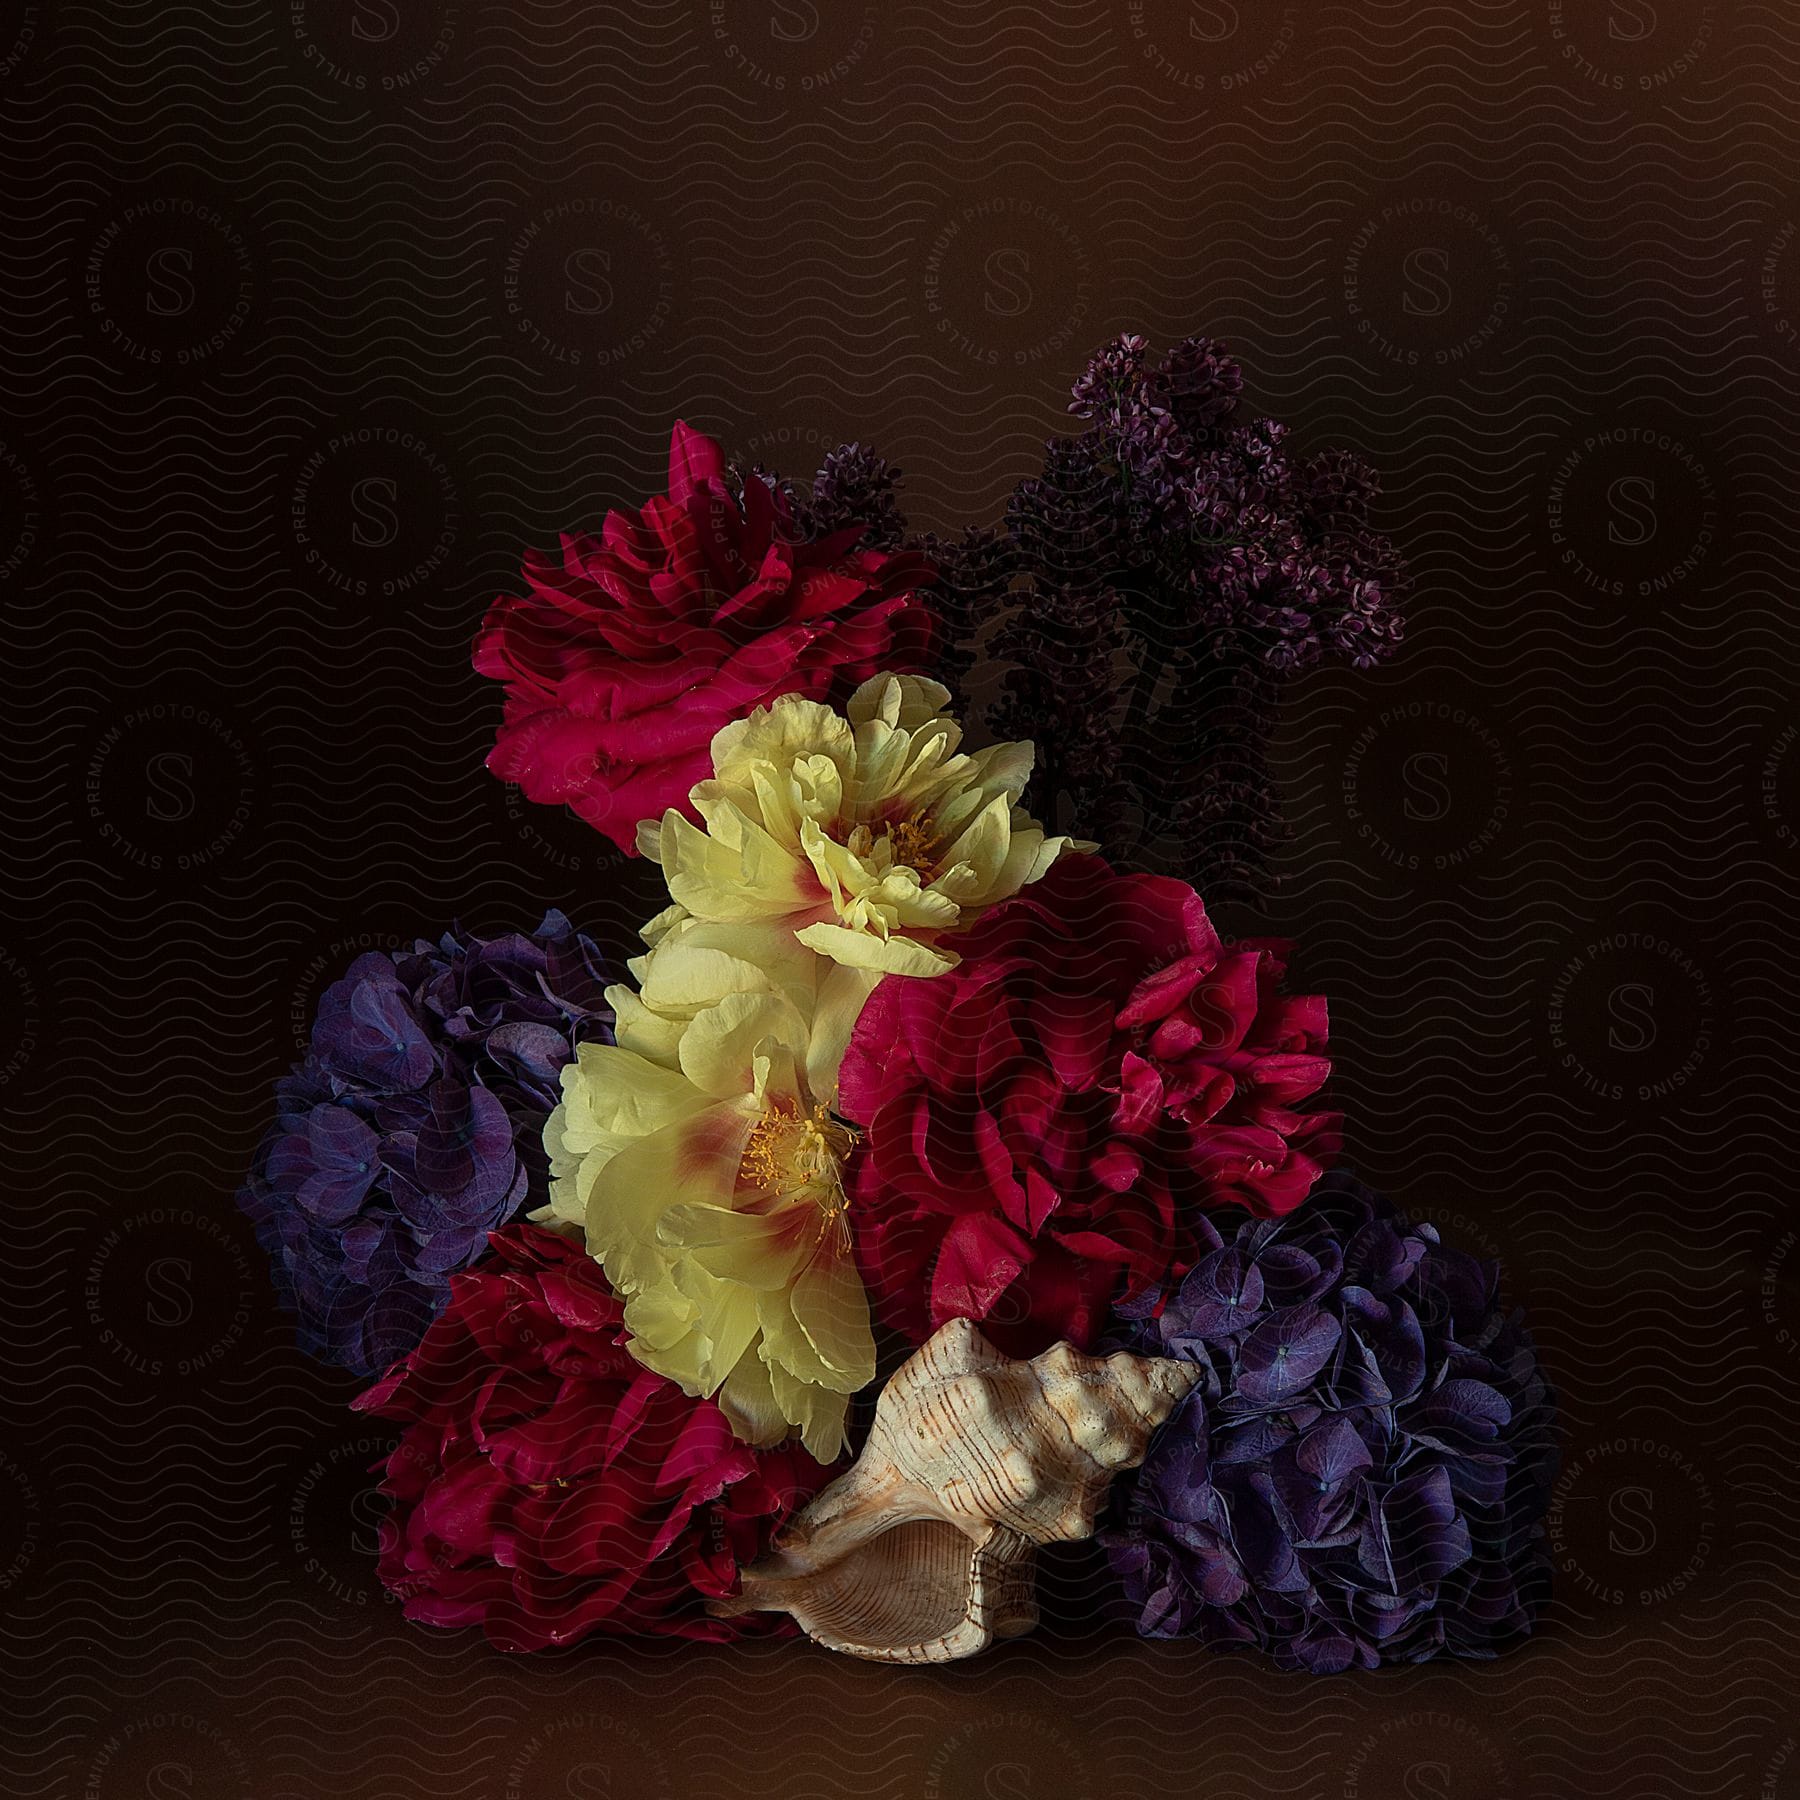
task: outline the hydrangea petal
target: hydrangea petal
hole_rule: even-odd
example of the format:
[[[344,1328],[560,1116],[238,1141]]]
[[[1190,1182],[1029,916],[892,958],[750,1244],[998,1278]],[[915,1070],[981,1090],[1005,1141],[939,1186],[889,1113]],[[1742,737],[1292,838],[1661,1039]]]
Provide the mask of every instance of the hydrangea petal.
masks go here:
[[[1165,1306],[1134,1307],[1119,1327],[1130,1349],[1196,1361],[1202,1376],[1189,1401],[1154,1435],[1141,1468],[1118,1484],[1099,1535],[1143,1630],[1194,1636],[1219,1648],[1257,1644],[1284,1667],[1321,1673],[1447,1655],[1487,1656],[1529,1632],[1546,1592],[1550,1557],[1543,1526],[1556,1460],[1552,1401],[1521,1323],[1498,1310],[1494,1270],[1439,1247],[1437,1236],[1344,1175],[1329,1175],[1301,1208],[1277,1220],[1241,1220]],[[1251,1267],[1276,1305],[1249,1333],[1196,1334],[1221,1290],[1241,1292]]]
[[[363,953],[321,999],[306,1059],[277,1085],[275,1124],[260,1146],[238,1203],[253,1220],[307,1351],[372,1375],[416,1343],[429,1320],[448,1300],[448,1279],[482,1252],[487,1233],[520,1212],[535,1181],[541,1196],[548,1172],[539,1139],[542,1122],[555,1105],[561,1069],[581,1047],[611,1034],[606,972],[593,945],[554,909],[533,934],[512,932],[489,940],[457,933],[401,951]]]

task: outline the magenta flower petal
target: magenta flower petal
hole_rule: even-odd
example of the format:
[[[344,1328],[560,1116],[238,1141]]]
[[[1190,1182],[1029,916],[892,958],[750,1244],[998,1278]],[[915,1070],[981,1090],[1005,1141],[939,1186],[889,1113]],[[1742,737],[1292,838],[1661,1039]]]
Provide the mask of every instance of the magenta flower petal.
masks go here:
[[[610,512],[598,538],[569,537],[560,564],[537,554],[526,558],[522,593],[495,600],[472,648],[476,671],[506,684],[505,715],[487,766],[537,801],[568,806],[634,856],[637,823],[674,807],[692,815],[688,790],[708,773],[706,750],[719,728],[784,694],[844,697],[876,669],[921,670],[937,637],[932,612],[918,593],[933,571],[917,553],[893,554],[877,496],[865,496],[860,529],[842,530],[838,510],[850,496],[842,478],[826,481],[810,505],[758,476],[732,472],[719,445],[681,421],[671,433],[667,492],[637,510]],[[861,544],[865,536],[883,538],[881,550]]]
[[[1239,1207],[1274,1216],[1302,1204],[1336,1135],[1333,1116],[1292,1110],[1321,1086],[1329,1067],[1321,1037],[1263,1028],[1263,1010],[1282,1007],[1279,960],[1268,946],[1224,948],[1194,891],[1168,878],[1118,875],[1096,857],[1063,857],[1042,880],[986,913],[956,941],[962,962],[939,977],[881,982],[863,1010],[842,1067],[838,1106],[864,1133],[850,1169],[858,1262],[881,1317],[916,1342],[954,1315],[978,1319],[1009,1354],[1032,1355],[1062,1338],[1090,1350],[1111,1309],[1152,1286],[1168,1287],[1217,1246],[1205,1222],[1209,1210]],[[1323,1006],[1293,1012],[1324,1026]]]
[[[620,1303],[583,1249],[553,1232],[517,1223],[493,1234],[490,1254],[455,1282],[448,1304],[409,1354],[355,1402],[357,1409],[400,1422],[405,1434],[387,1461],[383,1491],[393,1505],[381,1535],[380,1576],[416,1621],[446,1626],[478,1624],[502,1650],[525,1651],[574,1642],[593,1633],[713,1638],[791,1630],[783,1616],[756,1612],[728,1622],[707,1615],[705,1598],[735,1591],[738,1568],[766,1551],[776,1530],[831,1475],[793,1445],[755,1452],[735,1439],[720,1409],[642,1368],[629,1353]]]

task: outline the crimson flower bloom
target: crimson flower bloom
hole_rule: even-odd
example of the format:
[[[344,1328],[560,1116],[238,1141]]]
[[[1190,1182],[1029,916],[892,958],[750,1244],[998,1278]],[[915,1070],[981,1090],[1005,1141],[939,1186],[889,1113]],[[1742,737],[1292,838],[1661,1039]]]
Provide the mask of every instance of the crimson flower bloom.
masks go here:
[[[849,1173],[858,1255],[870,1293],[886,1320],[917,1342],[953,1316],[973,1318],[1010,1355],[1033,1355],[1059,1339],[1093,1349],[1114,1302],[1179,1277],[1203,1250],[1206,1210],[1234,1206],[1268,1217],[1300,1205],[1336,1144],[1336,1115],[1294,1111],[1327,1078],[1325,1000],[1279,994],[1285,945],[1262,941],[1223,945],[1192,888],[1171,878],[1117,874],[1097,857],[1073,857],[978,921],[958,942],[961,965],[931,980],[886,979],[865,1006],[841,1071],[839,1109],[865,1132]]]
[[[505,717],[487,766],[538,802],[565,803],[633,856],[637,822],[688,805],[688,790],[711,773],[707,749],[719,728],[786,693],[818,700],[841,698],[878,671],[923,671],[933,644],[932,614],[914,591],[932,572],[923,557],[859,549],[861,524],[805,542],[786,495],[755,474],[744,479],[740,499],[718,444],[679,421],[672,432],[667,496],[653,496],[640,511],[609,512],[599,537],[564,536],[561,560],[530,552],[523,567],[527,593],[495,600],[473,647],[475,669],[506,684]]]
[[[729,1622],[706,1615],[704,1600],[737,1592],[739,1568],[762,1554],[774,1532],[831,1474],[794,1445],[758,1451],[736,1440],[716,1404],[689,1395],[630,1356],[620,1303],[583,1248],[553,1232],[520,1223],[493,1234],[489,1258],[451,1281],[451,1301],[410,1354],[354,1403],[358,1409],[405,1422],[408,1429],[388,1460],[382,1491],[394,1504],[381,1526],[379,1574],[413,1620],[444,1626],[480,1624],[496,1647],[517,1652],[567,1644],[593,1633],[670,1635],[713,1640],[784,1627],[781,1615],[753,1614]]]

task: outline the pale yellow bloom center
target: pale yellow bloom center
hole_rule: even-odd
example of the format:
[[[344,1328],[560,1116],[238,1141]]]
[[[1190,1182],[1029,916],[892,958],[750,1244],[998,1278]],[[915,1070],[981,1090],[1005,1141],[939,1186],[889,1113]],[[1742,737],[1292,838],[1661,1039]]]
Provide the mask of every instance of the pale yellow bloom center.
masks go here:
[[[798,1103],[773,1100],[752,1129],[742,1160],[740,1178],[782,1202],[809,1197],[820,1212],[819,1238],[829,1238],[838,1255],[849,1251],[848,1203],[840,1170],[855,1141],[855,1129],[834,1117],[823,1102],[802,1113]]]
[[[887,867],[910,867],[927,882],[936,868],[935,828],[929,820],[908,817],[888,825],[883,839],[876,839],[868,827],[859,826],[852,832],[847,847],[864,862],[881,866],[880,846],[885,843]]]

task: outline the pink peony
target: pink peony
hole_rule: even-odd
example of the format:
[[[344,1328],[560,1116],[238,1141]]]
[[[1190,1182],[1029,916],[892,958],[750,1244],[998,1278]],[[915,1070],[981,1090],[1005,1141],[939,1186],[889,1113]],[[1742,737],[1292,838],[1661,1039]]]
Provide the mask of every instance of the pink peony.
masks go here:
[[[1180,1276],[1209,1245],[1200,1224],[1207,1209],[1237,1205],[1263,1217],[1292,1211],[1309,1193],[1336,1138],[1336,1116],[1292,1110],[1327,1078],[1325,1000],[1278,994],[1285,946],[1263,941],[1223,946],[1193,889],[1170,878],[1116,874],[1096,857],[1071,857],[959,937],[960,966],[931,980],[886,979],[865,1006],[841,1071],[839,1109],[866,1134],[849,1171],[857,1252],[871,1297],[888,1322],[917,1342],[957,1315],[975,1320],[1009,1354],[1034,1355],[1059,1339],[1093,1349],[1113,1303]]]
[[[764,1552],[776,1529],[830,1474],[795,1445],[757,1451],[735,1439],[720,1409],[642,1367],[628,1352],[620,1302],[579,1244],[523,1223],[492,1234],[490,1255],[471,1271],[451,1277],[451,1300],[416,1349],[354,1403],[357,1409],[406,1422],[406,1433],[387,1461],[383,1492],[394,1504],[381,1526],[380,1575],[411,1619],[441,1626],[480,1624],[497,1648],[518,1651],[568,1644],[595,1632],[719,1639],[781,1627],[777,1614],[726,1621],[709,1617],[703,1602],[738,1591],[738,1568]]]
[[[929,577],[931,567],[919,556],[859,550],[860,526],[801,543],[786,497],[755,476],[746,478],[741,503],[728,484],[720,445],[678,421],[671,437],[669,491],[635,512],[609,512],[600,537],[564,536],[561,562],[529,552],[523,569],[529,592],[494,601],[473,648],[476,671],[507,683],[504,720],[487,766],[538,802],[566,803],[629,854],[636,854],[635,827],[671,807],[687,810],[689,789],[712,772],[707,749],[719,728],[786,693],[823,701],[843,696],[877,671],[922,671],[933,640],[931,615],[912,589]]]

